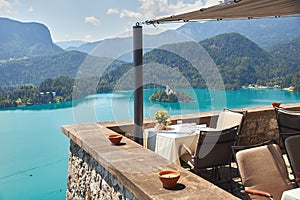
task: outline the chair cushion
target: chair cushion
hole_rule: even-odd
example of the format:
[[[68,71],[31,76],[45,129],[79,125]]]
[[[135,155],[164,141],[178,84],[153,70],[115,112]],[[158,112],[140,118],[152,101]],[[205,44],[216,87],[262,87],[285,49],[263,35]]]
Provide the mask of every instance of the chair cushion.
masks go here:
[[[227,129],[234,126],[240,125],[243,117],[243,114],[233,112],[226,110],[224,110],[219,114],[217,122],[216,129]]]
[[[236,157],[241,177],[245,188],[261,190],[272,194],[275,199],[280,199],[283,191],[294,188],[292,184],[288,177],[287,169],[280,150],[277,144],[273,144],[271,145],[266,145],[249,149],[243,150],[237,152]],[[253,199],[260,199],[262,198],[256,195],[252,195]]]

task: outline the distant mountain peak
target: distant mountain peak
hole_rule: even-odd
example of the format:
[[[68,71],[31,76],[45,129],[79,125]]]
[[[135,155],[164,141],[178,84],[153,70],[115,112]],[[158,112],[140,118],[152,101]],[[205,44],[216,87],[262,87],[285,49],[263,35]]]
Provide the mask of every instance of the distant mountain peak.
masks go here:
[[[35,22],[21,22],[14,20],[6,18],[0,18],[0,60],[12,58],[21,58],[26,56],[28,57],[42,55],[52,54],[56,52],[60,52],[64,50],[53,44],[50,32],[48,28],[43,24]]]
[[[80,40],[71,40],[69,41],[63,41],[55,42],[55,44],[64,49],[72,48],[76,48],[86,43],[87,43],[87,42]]]
[[[245,36],[256,43],[263,48],[268,48],[274,45],[289,41],[294,39],[300,36],[300,17],[287,17],[285,18],[266,18],[262,19],[242,20],[225,20],[219,21],[197,22],[190,22],[178,28],[177,31],[194,39],[198,41],[201,41],[221,34],[234,32],[239,33]]]

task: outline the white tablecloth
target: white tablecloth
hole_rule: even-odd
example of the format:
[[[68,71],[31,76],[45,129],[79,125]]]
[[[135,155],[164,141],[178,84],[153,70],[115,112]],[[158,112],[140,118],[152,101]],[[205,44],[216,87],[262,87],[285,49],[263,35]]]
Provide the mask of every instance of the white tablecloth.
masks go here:
[[[153,128],[149,129],[145,129],[144,134],[144,147],[150,147],[150,149],[154,150],[154,141],[155,143],[155,152],[161,156],[179,165],[180,163],[179,157],[181,156],[180,147],[183,143],[184,144],[194,151],[196,147],[201,127],[202,128],[206,125],[197,125],[193,123],[186,124],[181,124],[169,126],[172,130],[162,131],[158,131]],[[148,135],[151,136],[147,141]]]
[[[283,192],[281,200],[300,200],[300,188],[298,188],[289,190]]]

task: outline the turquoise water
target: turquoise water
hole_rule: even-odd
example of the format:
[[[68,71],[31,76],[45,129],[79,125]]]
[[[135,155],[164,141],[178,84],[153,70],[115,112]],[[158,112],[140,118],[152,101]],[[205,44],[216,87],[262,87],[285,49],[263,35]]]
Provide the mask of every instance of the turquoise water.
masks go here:
[[[65,124],[70,124],[97,121],[103,121],[125,119],[133,118],[133,92],[118,92],[120,93],[92,95],[73,104],[71,102],[67,103],[34,106],[8,110],[0,110],[0,160],[0,200],[15,200],[20,199],[27,200],[40,200],[45,199],[50,200],[65,199],[65,193],[66,189],[69,147],[69,140],[61,131],[61,126]],[[234,108],[251,107],[261,105],[271,105],[271,101],[279,101],[283,103],[291,103],[300,101],[300,94],[287,92],[277,89],[244,89],[233,91],[210,91],[203,89],[186,90],[195,100],[195,102],[183,103],[155,103],[148,100],[154,90],[145,90],[144,95],[144,113],[145,117],[152,117],[157,110],[161,108],[168,110],[170,114],[180,114],[214,110],[218,110],[224,107]]]

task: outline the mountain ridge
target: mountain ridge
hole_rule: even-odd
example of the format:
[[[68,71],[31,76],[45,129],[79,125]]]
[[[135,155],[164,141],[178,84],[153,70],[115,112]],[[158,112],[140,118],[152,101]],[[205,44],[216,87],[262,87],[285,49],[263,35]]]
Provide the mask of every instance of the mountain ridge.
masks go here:
[[[256,43],[261,47],[265,49],[271,48],[272,46],[277,45],[283,42],[291,41],[300,35],[300,17],[287,17],[285,18],[272,18],[249,20],[224,20],[220,21],[198,22],[189,22],[176,29],[177,34],[182,34],[186,36],[199,42],[200,41],[211,38],[217,35],[234,32],[239,33],[244,36],[248,38]],[[74,50],[83,52],[90,53],[99,45],[103,46],[109,42],[114,43],[115,40],[118,40],[123,43],[127,43],[128,38],[124,37],[125,38],[108,38],[103,40],[85,43],[77,47],[70,47],[65,50]],[[147,37],[151,39],[151,35],[144,34],[144,40],[147,40]],[[168,36],[168,30],[159,34]]]
[[[289,61],[289,57],[285,58],[288,60],[280,59],[268,52],[246,37],[236,33],[226,33],[199,42],[213,60],[220,73],[224,83],[225,89],[237,89],[250,84],[266,85],[272,87],[278,85],[285,87],[288,84],[298,85],[292,77],[290,81],[285,81],[286,77],[300,71],[299,67],[299,62],[294,63]],[[192,87],[199,88],[203,88],[208,87],[207,83],[203,80],[202,74],[208,80],[214,80],[208,73],[200,74],[190,61],[178,56],[182,53],[187,53],[192,60],[195,55],[195,51],[190,52],[194,42],[181,42],[183,43],[171,44],[146,52],[143,60],[145,65],[151,65],[150,69],[144,70],[144,79],[148,84],[144,87],[159,87],[169,85],[174,88],[185,86],[187,81]],[[100,81],[104,88],[114,88],[114,82],[104,76]],[[107,76],[111,77],[113,73],[116,81],[123,76],[123,73],[118,73],[117,69]],[[196,60],[199,66],[205,65],[206,60],[204,56],[204,61]],[[147,77],[154,81],[152,77],[156,77],[157,83],[151,83],[147,81]],[[123,85],[126,88],[130,88],[126,83],[131,84],[130,80],[127,78]],[[166,66],[166,69],[160,68],[156,68],[156,66]],[[210,87],[217,88],[221,85],[212,85]],[[207,67],[212,66],[208,63]],[[176,54],[171,52],[180,52]],[[202,52],[196,51],[197,54]],[[166,78],[165,74],[169,75]],[[204,70],[207,70],[205,66]]]
[[[253,41],[263,48],[268,48],[275,45],[279,44],[283,42],[289,41],[294,39],[300,35],[300,17],[284,17],[280,18],[268,18],[245,20],[223,20],[219,21],[199,22],[189,22],[176,29],[181,33],[193,38],[197,41],[201,41],[224,33],[230,33],[232,32],[239,33]]]
[[[65,50],[72,47],[76,47],[75,48],[80,46],[86,43],[85,41],[79,40],[71,40],[67,41],[63,41],[55,42],[55,44]]]
[[[48,78],[55,78],[59,76],[66,76],[74,78],[82,72],[78,71],[80,66],[85,60],[87,56],[94,57],[92,62],[93,68],[88,73],[95,74],[104,73],[97,71],[96,62],[104,69],[113,60],[117,60],[126,53],[129,53],[124,69],[116,69],[124,64],[120,63],[109,67],[108,73],[109,81],[116,81],[118,76],[122,76],[132,65],[131,51],[132,45],[132,38],[117,38],[102,40],[97,46],[98,49],[92,49],[95,55],[74,51],[67,52],[59,48],[58,51],[42,52],[39,48],[43,45],[47,45],[51,47],[53,43],[51,37],[50,33],[47,27],[38,23],[25,23],[3,18],[0,19],[6,23],[12,23],[17,27],[25,25],[31,27],[29,31],[33,31],[30,37],[36,35],[35,27],[42,36],[35,39],[24,41],[24,38],[17,34],[17,37],[4,33],[2,28],[0,34],[5,35],[0,44],[0,49],[3,48],[3,44],[11,37],[10,41],[12,44],[22,42],[27,45],[21,52],[33,52],[29,57],[28,53],[23,55],[15,54],[18,59],[6,60],[0,62],[0,73],[3,74],[0,78],[0,86],[16,86],[24,84],[38,84]],[[292,51],[287,51],[288,48],[299,49],[300,42],[281,42],[281,46],[277,47],[278,50],[270,48],[266,51],[248,37],[237,33],[228,33],[215,36],[200,42],[216,63],[224,78],[227,88],[234,89],[238,88],[243,85],[251,83],[267,84],[275,84],[276,81],[270,81],[276,77],[282,77],[299,71],[299,59],[290,59],[295,56]],[[172,41],[178,43],[186,41],[184,37],[181,42],[177,40],[183,36],[177,32],[167,31],[154,36],[144,35],[144,42],[154,46],[168,44]],[[157,62],[166,61],[163,65],[166,64],[174,65],[174,60],[178,61],[181,66],[182,73],[184,73],[185,62],[181,63],[172,55],[167,55],[163,52],[148,50],[145,44],[145,60]],[[203,81],[197,83],[194,81],[196,87],[203,87]],[[106,84],[110,84],[108,89],[114,88],[108,81],[102,81]],[[199,80],[199,77],[192,75],[195,80]],[[45,41],[40,42],[42,37],[46,37]],[[97,53],[103,55],[103,57],[97,57]],[[32,50],[35,46],[37,53]],[[243,78],[244,73],[249,76]]]
[[[62,49],[53,43],[49,29],[43,24],[35,22],[22,22],[6,18],[0,18],[0,60],[28,57],[42,55],[46,55],[60,52],[64,51]]]
[[[121,87],[117,87],[117,89],[131,89],[133,85],[133,76],[125,76],[133,67],[133,63],[127,63],[105,58],[93,57],[85,53],[75,51],[71,51],[49,56],[30,57],[26,59],[0,62],[0,73],[4,75],[0,79],[0,85],[3,85],[3,80],[11,84],[18,83],[18,88],[13,91],[0,87],[0,107],[8,107],[20,105],[29,105],[43,103],[69,101],[71,98],[78,99],[90,94],[113,91],[116,85],[121,83]],[[300,79],[300,71],[299,60],[290,60],[290,56],[294,56],[295,51],[286,51],[286,49],[299,49],[300,44],[297,38],[292,42],[282,43],[280,51],[276,51],[279,47],[266,51],[249,39],[238,33],[227,33],[218,35],[209,39],[201,41],[200,44],[208,53],[214,61],[224,81],[225,89],[239,89],[242,85],[255,84],[273,86],[278,84],[282,87],[294,86],[296,92],[300,90],[299,77]],[[183,43],[170,44],[162,46],[145,53],[144,65],[155,63],[151,69],[144,71],[144,77],[152,77],[156,74],[165,78],[164,74],[168,74],[167,82],[155,82],[145,85],[144,88],[159,87],[163,87],[167,84],[171,83],[171,87],[175,83],[180,85],[182,82],[182,77],[194,88],[204,88],[209,86],[201,79],[201,74],[189,64],[190,60],[185,60],[181,57],[167,50],[166,46],[173,46],[170,50],[181,51],[186,52],[194,42],[181,42]],[[166,66],[166,71],[157,70],[154,66],[160,64]],[[87,70],[79,66],[87,61],[89,65]],[[100,69],[106,66],[109,66],[104,70]],[[191,52],[193,57],[195,52]],[[47,93],[43,91],[53,91]],[[173,68],[171,71],[169,67]]]

